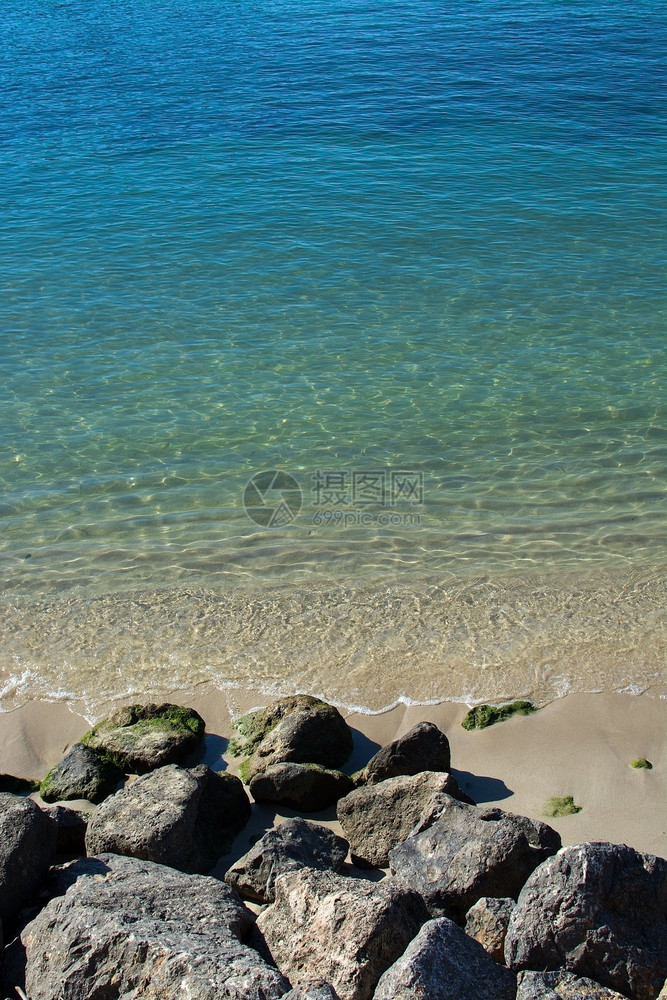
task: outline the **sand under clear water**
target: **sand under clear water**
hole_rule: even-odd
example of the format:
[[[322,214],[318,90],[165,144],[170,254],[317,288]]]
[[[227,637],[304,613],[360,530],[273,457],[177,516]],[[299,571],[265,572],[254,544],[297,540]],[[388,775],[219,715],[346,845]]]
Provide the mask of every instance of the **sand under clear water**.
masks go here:
[[[93,716],[115,701],[214,684],[224,689],[305,690],[369,711],[403,700],[532,698],[541,704],[570,691],[630,691],[666,695],[664,611],[666,427],[664,397],[666,142],[659,65],[666,13],[662,4],[528,2],[432,3],[354,3],[125,3],[120,6],[9,0],[0,25],[3,199],[0,322],[0,709],[39,697],[84,702]],[[269,491],[249,514],[247,484],[272,469],[295,480],[296,489]]]

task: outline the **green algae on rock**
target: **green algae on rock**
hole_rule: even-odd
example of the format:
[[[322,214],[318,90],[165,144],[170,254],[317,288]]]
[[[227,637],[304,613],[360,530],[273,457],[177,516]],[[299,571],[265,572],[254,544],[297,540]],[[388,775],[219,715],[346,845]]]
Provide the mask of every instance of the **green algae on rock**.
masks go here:
[[[461,724],[463,728],[469,731],[482,729],[505,720],[514,715],[530,715],[538,710],[530,701],[519,700],[500,706],[493,706],[485,704],[473,707],[465,716]]]
[[[204,734],[205,722],[195,710],[168,703],[158,705],[152,704],[124,706],[97,724],[81,738],[79,742],[105,757],[126,773],[143,774],[170,763],[180,763],[197,745]]]
[[[550,797],[545,803],[543,809],[543,815],[550,817],[560,817],[575,814],[580,812],[582,807],[576,805],[572,796]]]
[[[39,790],[42,800],[48,803],[78,799],[84,799],[98,804],[114,791],[124,777],[124,772],[104,755],[81,743],[76,743],[57,766],[51,769],[41,783]]]
[[[235,721],[234,726],[238,734],[228,745],[231,755],[246,757],[238,771],[246,784],[257,774],[261,773],[272,764],[286,762],[316,764],[329,768],[341,766],[352,752],[353,744],[351,731],[338,710],[320,699],[306,695],[296,695],[280,699],[265,708],[249,713]]]

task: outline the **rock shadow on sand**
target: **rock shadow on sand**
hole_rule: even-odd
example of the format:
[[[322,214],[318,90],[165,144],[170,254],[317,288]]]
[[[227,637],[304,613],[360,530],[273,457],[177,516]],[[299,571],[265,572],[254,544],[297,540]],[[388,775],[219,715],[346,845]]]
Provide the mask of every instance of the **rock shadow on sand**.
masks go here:
[[[207,733],[199,745],[188,757],[184,766],[189,767],[205,764],[213,771],[220,772],[228,769],[228,764],[223,755],[228,752],[229,739],[215,734]]]
[[[502,780],[489,776],[476,775],[470,772],[452,768],[451,773],[456,779],[461,789],[465,791],[477,804],[501,800],[511,797],[515,793]]]
[[[381,749],[382,745],[371,739],[359,730],[350,726],[353,740],[353,749],[352,753],[344,765],[345,773],[352,774],[366,766],[370,759]]]

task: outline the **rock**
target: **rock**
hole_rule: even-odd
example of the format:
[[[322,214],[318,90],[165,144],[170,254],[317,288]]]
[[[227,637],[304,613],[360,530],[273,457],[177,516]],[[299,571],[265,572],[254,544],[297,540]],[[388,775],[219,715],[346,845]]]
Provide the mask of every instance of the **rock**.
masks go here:
[[[98,803],[111,794],[124,779],[124,773],[110,761],[103,758],[88,747],[81,744],[75,744],[59,764],[46,775],[40,786],[40,796],[47,803],[77,799],[86,799],[94,803]]]
[[[0,920],[7,921],[15,918],[23,906],[30,902],[40,887],[51,863],[56,847],[56,824],[34,801],[8,793],[0,793]]]
[[[225,881],[238,891],[242,897],[260,903],[274,902],[275,877],[286,872],[308,867],[317,869],[338,871],[344,864],[348,851],[348,842],[335,834],[329,828],[298,818],[287,820],[277,828],[270,830],[240,859],[226,872]]]
[[[414,775],[424,771],[439,772],[449,772],[451,763],[449,742],[446,736],[435,724],[423,722],[414,726],[408,733],[379,750],[356,776],[356,784],[374,784],[399,775]]]
[[[351,754],[353,746],[351,730],[336,708],[316,698],[304,694],[281,699],[266,708],[247,714],[234,723],[239,735],[230,743],[230,752],[237,756],[244,755],[248,758],[241,765],[240,773],[244,781],[249,782],[255,775],[264,771],[272,764],[286,762],[319,764],[325,767],[340,767]]]
[[[316,812],[331,806],[353,789],[354,785],[351,779],[341,771],[326,769],[320,765],[286,762],[271,765],[264,771],[256,775],[250,782],[250,791],[255,801],[278,803],[305,812]]]
[[[511,817],[512,822],[524,833],[529,844],[533,849],[531,853],[531,865],[533,869],[544,860],[553,855],[562,847],[561,835],[553,828],[544,822],[512,813],[507,813],[500,809],[487,808],[483,810],[485,819]]]
[[[417,936],[408,946],[405,952],[382,976],[374,995],[374,1000],[485,1000],[514,1000],[516,989],[515,976],[508,970],[496,964],[480,944],[467,936],[462,929],[447,918],[439,918],[426,923]]]
[[[191,1000],[226,998],[237,1000],[276,1000],[290,988],[286,980],[240,940],[252,925],[252,916],[229,885],[210,877],[183,874],[172,869],[133,858],[105,855],[76,862],[60,873],[60,895],[50,901],[21,934],[26,952],[26,992],[32,1000],[137,997],[147,1000],[182,997]]]
[[[504,943],[511,914],[516,904],[512,898],[506,898],[482,897],[470,908],[466,916],[465,927],[466,934],[480,943],[495,962],[504,963]]]
[[[625,1000],[621,995],[600,985],[589,978],[579,978],[563,969],[558,969],[550,972],[521,971],[517,976],[518,987],[516,1000]]]
[[[85,844],[85,838],[89,816],[92,814],[60,805],[43,806],[43,811],[55,821],[57,833],[55,852],[60,855],[85,855],[86,851]]]
[[[170,763],[180,763],[197,745],[204,735],[205,725],[203,720],[195,710],[166,703],[160,705],[150,704],[123,707],[96,725],[81,738],[80,742],[113,760],[116,765],[125,773],[143,774]]]
[[[190,769],[184,769],[172,764],[143,775],[101,803],[89,824],[86,836],[86,847],[89,855],[110,852],[156,862],[186,872],[206,873],[214,866],[218,858],[229,851],[235,837],[246,824],[251,812],[249,800],[240,780],[234,776],[215,773],[205,765]]]
[[[667,976],[667,861],[638,852],[627,846],[608,843],[589,843],[564,848],[537,868],[524,887],[510,921],[505,947],[506,962],[514,969],[554,970],[562,966],[579,977],[587,977],[634,1000],[654,1000]]]
[[[400,955],[428,917],[423,901],[414,891],[389,879],[374,883],[311,869],[303,869],[278,876],[275,885],[275,902],[260,914],[256,926],[280,971],[297,987],[314,970],[333,986],[341,1000],[369,1000],[381,975]]]
[[[389,852],[390,867],[393,873],[422,894],[433,916],[445,915],[461,923],[472,905],[483,896],[516,898],[523,885],[542,857],[543,849],[533,849],[526,836],[524,819],[498,809],[482,810],[451,798],[444,798],[441,812],[429,827],[423,821],[409,838]]]
[[[453,776],[447,773],[425,771],[417,775],[389,778],[376,785],[366,785],[357,789],[338,801],[337,815],[350,846],[354,862],[363,867],[384,867],[388,865],[389,851],[403,842],[418,824],[429,826],[439,814],[448,800],[453,797],[472,804],[467,795],[462,792]]]
[[[319,978],[317,978],[289,991],[284,995],[283,1000],[340,1000],[338,995],[330,984]]]

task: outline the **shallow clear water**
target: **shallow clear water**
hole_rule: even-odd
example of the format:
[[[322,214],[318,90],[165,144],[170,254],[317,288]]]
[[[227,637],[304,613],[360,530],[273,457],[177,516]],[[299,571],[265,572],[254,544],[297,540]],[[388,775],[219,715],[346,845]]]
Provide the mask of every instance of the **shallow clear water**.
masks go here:
[[[661,3],[573,3],[245,2],[10,2],[0,27],[2,217],[0,459],[1,681],[8,706],[33,695],[99,700],[208,682],[288,690],[296,686],[373,708],[392,700],[532,693],[542,700],[569,689],[604,687],[667,691],[661,648],[665,520],[666,125],[662,87],[667,19]],[[295,479],[263,479],[251,515],[247,483],[266,469]],[[417,621],[397,611],[396,601],[421,604]],[[463,617],[450,617],[462,593],[475,594]]]

